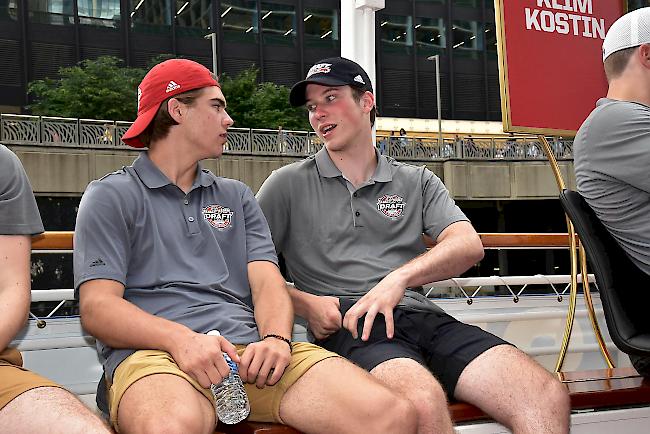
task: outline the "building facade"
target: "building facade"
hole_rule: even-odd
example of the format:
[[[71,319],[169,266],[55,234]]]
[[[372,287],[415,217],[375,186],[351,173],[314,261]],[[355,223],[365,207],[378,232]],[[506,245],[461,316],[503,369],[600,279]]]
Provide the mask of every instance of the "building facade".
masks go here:
[[[107,55],[120,56],[128,66],[145,67],[157,54],[170,54],[194,59],[213,69],[212,42],[206,35],[215,32],[218,72],[233,75],[252,65],[260,67],[260,80],[290,85],[304,76],[306,70],[315,60],[340,53],[340,1],[333,0],[0,0],[0,111],[20,112],[27,103],[26,88],[30,81],[47,77],[55,78],[59,67],[73,65],[81,60]],[[381,116],[431,118],[437,116],[434,64],[426,58],[436,53],[441,55],[441,101],[443,117],[449,119],[500,120],[500,107],[493,0],[389,0],[376,17],[377,81],[379,111]]]
[[[234,75],[253,64],[260,68],[260,80],[290,85],[304,76],[307,68],[318,59],[340,53],[340,0],[0,0],[0,112],[22,112],[28,101],[26,90],[28,82],[47,77],[56,78],[59,67],[74,65],[79,61],[105,55],[120,56],[128,66],[145,67],[153,57],[162,53],[191,58],[213,69],[213,42],[206,35],[216,33],[216,60],[219,72]],[[385,8],[376,14],[377,100],[380,115],[389,117],[432,118],[437,116],[434,64],[426,58],[437,53],[441,56],[441,114],[445,119],[501,120],[498,76],[494,0],[387,0]],[[649,5],[649,0],[630,0],[629,9]]]

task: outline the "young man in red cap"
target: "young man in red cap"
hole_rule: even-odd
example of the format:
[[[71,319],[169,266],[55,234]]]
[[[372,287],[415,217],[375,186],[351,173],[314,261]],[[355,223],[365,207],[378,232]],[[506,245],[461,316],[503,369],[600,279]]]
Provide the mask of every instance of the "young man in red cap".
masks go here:
[[[477,327],[460,323],[424,297],[421,285],[459,275],[483,257],[483,248],[477,233],[436,176],[425,168],[408,165],[378,154],[371,137],[375,116],[375,101],[369,77],[360,65],[338,56],[317,62],[307,74],[307,78],[294,86],[289,97],[293,106],[306,105],[311,125],[325,145],[314,157],[284,167],[271,174],[258,193],[258,199],[270,226],[277,253],[284,255],[288,272],[296,285],[290,292],[297,314],[307,319],[316,343],[355,362],[408,400],[418,409],[418,433],[449,433],[453,431],[447,405],[447,397],[472,403],[517,433],[568,433],[569,401],[565,387],[523,352]],[[422,233],[436,241],[435,247],[427,252]]]
[[[109,389],[110,421],[119,432],[211,433],[215,426],[214,402],[208,386],[219,383],[229,373],[222,351],[236,361],[252,406],[249,420],[283,422],[305,432],[415,432],[415,410],[407,400],[398,397],[359,368],[329,352],[308,343],[291,343],[293,310],[284,279],[280,275],[269,229],[250,189],[239,181],[217,177],[199,166],[200,159],[220,157],[232,120],[226,111],[226,100],[216,79],[206,68],[192,61],[175,59],[158,64],[146,75],[138,89],[138,118],[122,138],[129,146],[149,148],[131,165],[90,184],[81,201],[75,234],[75,287],[79,290],[82,325],[97,338]],[[205,335],[216,328],[222,336]]]

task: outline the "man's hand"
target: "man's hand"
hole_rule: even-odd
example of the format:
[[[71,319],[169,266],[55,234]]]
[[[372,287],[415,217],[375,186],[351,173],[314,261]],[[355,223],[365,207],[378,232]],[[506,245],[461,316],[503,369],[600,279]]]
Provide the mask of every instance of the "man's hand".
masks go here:
[[[393,309],[397,305],[404,295],[406,287],[401,278],[395,273],[391,273],[384,278],[353,305],[346,314],[343,320],[343,327],[349,330],[355,339],[358,337],[357,328],[358,321],[361,316],[366,315],[361,338],[364,342],[368,340],[375,318],[379,312],[385,316],[387,338],[391,339],[394,335]]]
[[[199,382],[202,387],[207,388],[212,384],[219,384],[225,377],[229,375],[230,370],[224,358],[222,353],[227,353],[234,362],[238,363],[240,359],[236,352],[236,348],[222,336],[211,336],[190,331],[189,333],[185,334],[180,338],[174,340],[174,347],[170,349],[170,354],[176,362],[181,370],[188,374]]]
[[[309,313],[307,317],[309,328],[316,339],[324,339],[336,332],[342,327],[342,317],[340,311],[340,305],[338,297],[324,296],[315,296],[310,302]]]
[[[291,352],[289,347],[286,342],[269,336],[268,338],[261,341],[249,344],[242,355],[240,366],[240,376],[244,382],[251,383],[255,383],[258,388],[263,388],[267,385],[271,386],[277,383],[283,375],[285,368],[289,365],[291,358]]]

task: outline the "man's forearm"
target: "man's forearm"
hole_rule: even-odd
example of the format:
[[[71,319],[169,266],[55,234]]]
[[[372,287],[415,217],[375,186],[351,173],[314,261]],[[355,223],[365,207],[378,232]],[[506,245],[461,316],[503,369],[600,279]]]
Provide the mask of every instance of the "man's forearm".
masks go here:
[[[293,317],[294,313],[291,299],[285,289],[277,286],[273,288],[267,288],[258,295],[254,300],[255,306],[255,317],[261,337],[270,334],[276,334],[290,339],[293,331]]]
[[[438,241],[435,247],[426,253],[415,258],[391,273],[401,280],[405,287],[414,287],[460,275],[477,262],[483,258],[483,249],[479,236],[470,234],[461,236],[450,236]]]
[[[274,263],[266,261],[255,261],[249,263],[248,268],[249,281],[254,308],[254,314],[260,335],[273,334],[280,335],[286,338],[291,338],[293,326],[293,307],[286,287],[286,283],[278,268]]]
[[[296,315],[306,319],[309,317],[310,308],[310,304],[313,298],[318,297],[318,296],[302,291],[294,286],[293,284],[287,284],[288,290],[293,306]]]
[[[148,349],[156,349],[171,352],[172,343],[177,340],[179,336],[194,333],[190,329],[180,324],[149,314],[131,303],[119,297],[111,295],[102,295],[82,303],[81,313],[82,323],[85,329],[103,342],[115,348]]]
[[[30,237],[25,235],[0,235],[0,284],[0,351],[4,350],[14,337],[25,325],[29,312],[31,283],[30,278],[30,263],[31,241]]]
[[[2,288],[0,291],[0,312],[3,312],[0,316],[0,352],[4,350],[8,346],[18,333],[25,325],[27,321],[30,299],[28,289],[13,292],[9,294],[9,288]]]

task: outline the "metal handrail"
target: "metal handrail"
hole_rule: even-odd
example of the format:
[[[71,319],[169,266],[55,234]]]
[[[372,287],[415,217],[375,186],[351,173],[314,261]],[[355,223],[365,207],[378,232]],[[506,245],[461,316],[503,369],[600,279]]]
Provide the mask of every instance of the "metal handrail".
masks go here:
[[[533,136],[502,137],[486,136],[471,136],[439,139],[431,136],[394,136],[381,134],[376,137],[376,145],[381,153],[400,160],[423,161],[472,160],[545,161],[540,140]],[[120,138],[131,124],[131,122],[8,114],[0,114],[0,143],[7,145],[17,145],[101,149],[132,149],[121,142]],[[227,142],[224,148],[224,153],[305,157],[318,151],[322,145],[319,138],[313,132],[285,130],[230,128]],[[563,160],[572,160],[573,141],[555,137],[551,142],[556,159]]]

